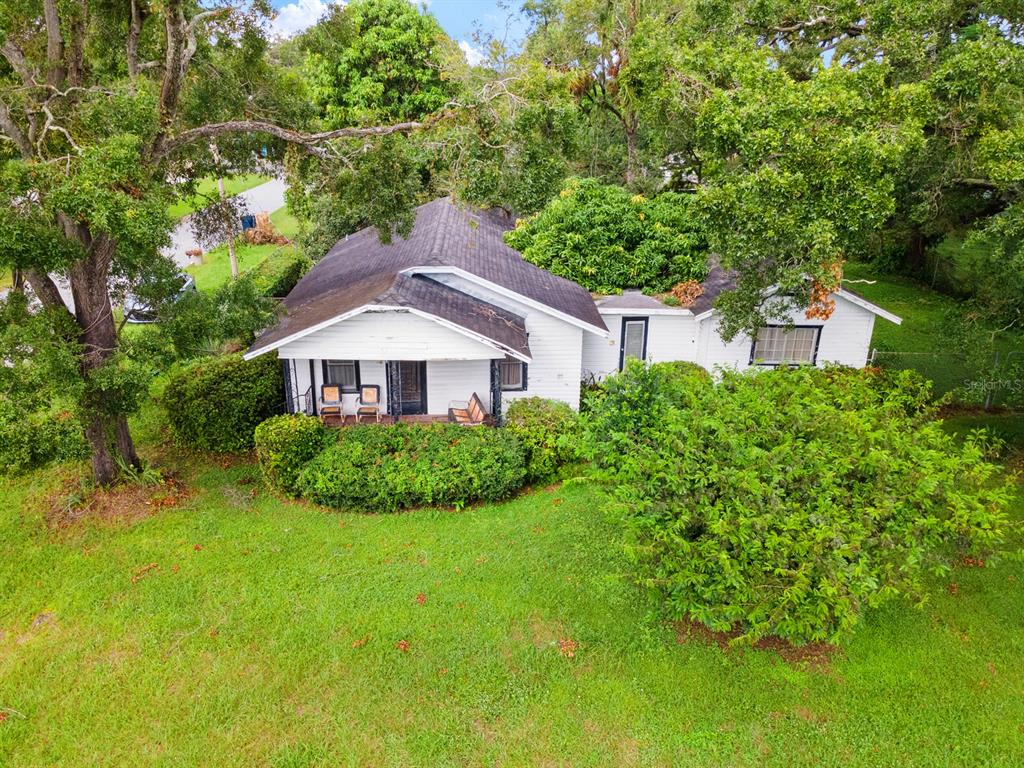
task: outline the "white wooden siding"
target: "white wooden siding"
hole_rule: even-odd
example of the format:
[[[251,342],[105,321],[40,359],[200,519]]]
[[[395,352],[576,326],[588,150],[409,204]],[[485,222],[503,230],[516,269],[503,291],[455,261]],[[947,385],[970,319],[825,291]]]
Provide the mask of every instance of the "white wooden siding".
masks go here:
[[[697,323],[692,315],[684,313],[662,314],[647,314],[643,309],[627,312],[620,310],[613,313],[601,313],[611,337],[603,339],[592,334],[585,334],[583,338],[582,367],[584,379],[592,375],[598,380],[618,371],[621,347],[622,317],[646,317],[648,321],[648,332],[646,358],[647,362],[662,362],[680,360],[696,361],[697,355]]]
[[[470,360],[489,359],[504,356],[498,350],[430,320],[408,312],[396,311],[371,311],[360,314],[317,331],[280,347],[277,354],[283,359],[374,359],[397,360]]]
[[[867,362],[875,315],[869,311],[833,294],[837,306],[828,321],[806,319],[804,310],[793,310],[789,315],[796,325],[821,327],[816,362],[818,366],[837,364],[862,368]],[[731,342],[725,343],[718,334],[718,315],[713,315],[699,322],[698,337],[699,356],[696,362],[710,370],[717,367],[746,368],[750,366],[752,340],[746,334],[739,334]]]
[[[575,409],[579,408],[583,341],[584,331],[580,328],[541,312],[531,311],[525,318],[532,358],[527,371],[527,391],[502,391],[503,411],[516,399],[527,397],[538,397],[563,401]]]
[[[475,392],[487,410],[491,412],[490,361],[428,361],[426,374],[428,414],[447,414],[451,401],[467,402]]]

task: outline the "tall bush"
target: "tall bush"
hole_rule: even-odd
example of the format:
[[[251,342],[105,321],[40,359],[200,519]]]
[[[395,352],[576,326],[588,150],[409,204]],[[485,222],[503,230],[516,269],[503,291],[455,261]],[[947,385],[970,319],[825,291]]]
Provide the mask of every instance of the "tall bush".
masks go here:
[[[650,199],[632,194],[623,187],[602,184],[594,179],[569,179],[558,196],[553,199],[538,213],[517,223],[516,228],[506,234],[506,241],[522,253],[525,259],[551,272],[574,281],[592,291],[612,293],[624,288],[640,288],[663,292],[681,281],[704,278],[707,271],[705,245],[690,196],[669,192]]]
[[[576,459],[577,416],[566,403],[534,397],[515,400],[510,406],[506,415],[505,428],[515,435],[523,446],[526,454],[527,481],[534,482],[551,478],[562,466]]]
[[[280,410],[284,400],[283,381],[280,363],[275,355],[266,355],[245,362],[239,354],[200,360],[180,367],[171,375],[163,396],[163,402],[175,439],[185,446],[214,451],[238,451],[252,448],[256,426]]]
[[[920,395],[913,380],[879,380],[874,373],[804,369],[745,374],[725,373],[717,385],[697,377],[680,377],[663,367],[630,363],[625,372],[606,380],[604,396],[595,399],[586,426],[586,445],[601,478],[612,484],[613,508],[622,515],[637,582],[659,590],[671,617],[698,620],[714,630],[740,630],[749,641],[770,634],[796,642],[837,641],[850,631],[866,609],[898,596],[920,596],[926,573],[946,571],[959,549],[978,550],[998,545],[1003,535],[1008,488],[995,480],[999,469],[985,461],[983,446],[974,439],[960,445],[944,432],[927,407],[917,407]]]
[[[414,425],[398,424],[385,428],[374,425],[356,426],[342,430],[337,444],[330,446],[308,464],[299,476],[298,487],[304,497],[327,506],[385,512],[421,505],[460,505],[479,500],[492,501],[507,497],[523,484],[526,472],[523,447],[512,433],[501,429],[469,428],[448,424]]]

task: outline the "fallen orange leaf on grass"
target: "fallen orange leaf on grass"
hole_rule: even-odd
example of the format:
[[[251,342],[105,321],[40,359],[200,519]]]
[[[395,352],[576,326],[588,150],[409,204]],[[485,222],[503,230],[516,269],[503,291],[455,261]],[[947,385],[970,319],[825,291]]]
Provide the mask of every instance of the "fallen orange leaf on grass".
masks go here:
[[[567,658],[574,658],[578,645],[576,642],[568,638],[563,638],[558,640],[558,643],[561,654]]]
[[[421,605],[424,605],[427,601],[427,597],[425,593],[419,593],[416,597],[416,602]]]
[[[396,648],[403,652],[407,652],[409,648],[409,642],[403,639],[396,643]]]
[[[352,643],[352,648],[361,648],[367,644],[371,637],[369,634],[365,636],[356,640]]]
[[[143,566],[135,571],[131,577],[131,583],[135,584],[148,573],[153,570],[159,568],[159,565],[155,562]]]

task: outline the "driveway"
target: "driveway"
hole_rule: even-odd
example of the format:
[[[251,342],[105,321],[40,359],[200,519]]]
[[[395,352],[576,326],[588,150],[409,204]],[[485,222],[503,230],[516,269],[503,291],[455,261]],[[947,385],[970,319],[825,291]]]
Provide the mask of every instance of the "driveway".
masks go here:
[[[277,210],[285,205],[284,195],[287,185],[284,180],[276,178],[239,194],[245,201],[251,213],[265,212],[270,213]],[[192,232],[188,217],[184,217],[171,232],[171,245],[163,250],[164,254],[172,258],[178,266],[185,267],[191,264],[186,252],[190,250],[201,249]]]

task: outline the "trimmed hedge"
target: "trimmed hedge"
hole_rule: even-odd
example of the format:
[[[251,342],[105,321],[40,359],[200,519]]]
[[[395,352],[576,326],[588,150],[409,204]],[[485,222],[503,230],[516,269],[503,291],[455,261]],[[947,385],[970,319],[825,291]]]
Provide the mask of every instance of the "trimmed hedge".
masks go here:
[[[506,414],[505,428],[518,437],[526,453],[527,481],[534,482],[552,478],[562,466],[577,458],[576,441],[578,434],[578,416],[566,403],[535,397],[516,399],[510,406]]]
[[[41,467],[53,462],[59,463],[89,458],[89,448],[84,436],[80,422],[75,416],[67,412],[54,413],[35,413],[19,417],[12,413],[0,414],[0,474],[15,473]]]
[[[514,434],[502,429],[470,428],[449,424],[414,425],[399,424],[387,427],[372,425],[355,426],[342,430],[338,442],[321,453],[306,466],[299,476],[298,488],[306,499],[328,506],[391,513],[403,508],[426,505],[461,505],[478,500],[493,501],[509,496],[523,484],[526,474],[524,448]]]
[[[299,414],[274,416],[258,425],[255,431],[255,446],[262,474],[269,485],[289,495],[296,495],[298,478],[302,469],[323,450],[336,440],[336,436],[327,429],[318,418]]]
[[[265,355],[247,362],[237,355],[200,360],[180,367],[171,375],[163,396],[163,402],[174,437],[180,443],[190,447],[221,452],[247,450],[253,448],[255,427],[277,412],[284,401],[282,370],[276,355]]]

